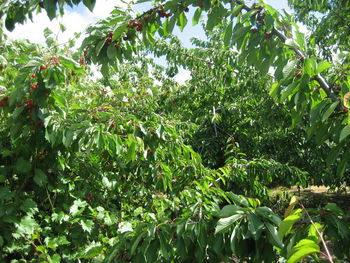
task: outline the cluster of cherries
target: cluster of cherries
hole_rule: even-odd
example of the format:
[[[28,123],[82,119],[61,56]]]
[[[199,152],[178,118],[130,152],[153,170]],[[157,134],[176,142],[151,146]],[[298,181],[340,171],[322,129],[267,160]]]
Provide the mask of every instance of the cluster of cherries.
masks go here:
[[[133,23],[129,23],[128,26],[131,30],[132,29],[136,28],[136,31],[142,31],[143,24],[140,22],[138,22],[134,21]]]
[[[262,13],[263,9],[263,7],[262,6],[258,6],[254,3],[252,6],[252,9],[256,9],[258,10],[257,13],[257,19],[260,25],[264,25],[265,24],[264,17],[264,13]],[[272,34],[269,32],[264,32],[265,37],[267,38],[271,38]],[[256,33],[258,32],[258,28],[252,28],[251,31],[252,33]]]
[[[170,17],[171,15],[171,13],[167,13],[163,11],[159,11],[157,12],[160,17],[162,18],[166,17]]]
[[[3,97],[0,101],[0,107],[5,107],[9,105],[8,102],[9,96],[7,96]]]

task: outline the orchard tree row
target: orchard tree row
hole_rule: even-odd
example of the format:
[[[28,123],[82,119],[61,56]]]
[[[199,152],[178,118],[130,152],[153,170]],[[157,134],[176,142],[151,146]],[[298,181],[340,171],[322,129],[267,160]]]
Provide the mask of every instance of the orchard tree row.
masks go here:
[[[248,5],[241,1],[153,1],[152,8],[136,16],[131,7],[113,9],[109,17],[88,28],[81,49],[74,50],[74,41],[59,46],[52,31],[45,30],[46,46],[9,39],[1,28],[0,36],[0,258],[5,262],[301,262],[348,262],[350,257],[349,212],[332,202],[316,208],[307,208],[295,196],[282,208],[269,203],[269,188],[277,186],[306,186],[310,184],[341,188],[349,185],[349,93],[350,86],[348,45],[350,4],[345,1],[289,1],[295,16],[281,13],[263,2]],[[93,11],[95,0],[66,0],[22,1],[0,2],[1,25],[11,30],[44,9],[51,19],[64,13],[64,8],[82,3]],[[186,50],[172,33],[175,25],[181,30],[188,24],[202,24],[208,40],[191,39],[194,47]],[[191,79],[181,86],[172,79],[181,67],[191,71]],[[100,65],[103,78],[93,81],[90,64]],[[147,54],[166,57],[168,66],[160,67]],[[309,26],[309,36],[299,32],[298,20]]]

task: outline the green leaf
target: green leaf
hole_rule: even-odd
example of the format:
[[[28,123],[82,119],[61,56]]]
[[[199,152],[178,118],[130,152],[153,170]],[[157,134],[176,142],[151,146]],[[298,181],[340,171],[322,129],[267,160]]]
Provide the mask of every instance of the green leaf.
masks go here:
[[[59,263],[61,262],[61,258],[59,254],[54,254],[52,257],[48,256],[48,262],[51,263]]]
[[[70,130],[67,130],[63,137],[62,142],[65,147],[68,148],[70,147],[73,141],[74,135],[74,131]]]
[[[72,215],[75,216],[84,210],[84,209],[87,205],[87,202],[86,201],[82,201],[78,199],[74,201],[72,206],[70,208],[70,210],[69,210]],[[81,209],[79,211],[79,208],[83,208]]]
[[[298,62],[297,60],[290,60],[292,61],[288,61],[288,63],[284,66],[282,71],[283,75],[283,78],[286,78],[292,74],[292,71],[293,73]]]
[[[350,133],[350,125],[347,125],[341,130],[339,140],[340,142],[344,140]]]
[[[199,20],[201,16],[202,10],[201,8],[197,8],[193,16],[192,20],[192,24],[193,26],[197,25]]]
[[[166,25],[166,30],[168,34],[171,34],[173,30],[175,23],[177,19],[177,18],[175,15],[171,17],[168,21]]]
[[[186,16],[184,12],[181,12],[177,20],[177,24],[181,32],[182,32],[187,23],[187,21],[188,21]]]
[[[226,28],[224,34],[224,45],[227,47],[231,46],[230,45],[231,40],[232,36],[233,28],[233,22],[231,21]]]
[[[85,72],[81,65],[72,59],[64,56],[59,56],[59,58],[61,62],[62,65],[70,69],[76,74],[83,74]]]
[[[21,204],[20,209],[29,215],[33,215],[38,212],[38,208],[37,205],[32,199],[28,198]]]
[[[221,4],[218,5],[211,8],[208,14],[207,24],[206,25],[206,29],[210,31],[217,25],[222,21],[223,17],[227,15],[227,9]]]
[[[280,225],[281,221],[281,218],[274,213],[270,208],[266,207],[259,207],[255,209],[255,213],[258,215],[267,219],[271,222],[276,225]]]
[[[40,229],[39,225],[36,222],[31,216],[26,216],[21,219],[20,223],[16,224],[17,228],[17,233],[24,236],[31,236],[35,231],[39,231]]]
[[[112,59],[116,57],[117,53],[117,48],[112,44],[110,44],[107,49],[107,55],[109,59]]]
[[[42,186],[46,184],[47,182],[47,177],[45,173],[40,169],[35,169],[35,174],[33,180],[34,178],[35,183],[39,185],[40,186]]]
[[[132,257],[134,255],[139,243],[143,237],[144,235],[144,233],[142,233],[140,234],[134,238],[134,240],[132,244],[130,253]]]
[[[344,214],[344,211],[338,206],[336,205],[338,204],[332,203],[327,203],[327,205],[323,208],[326,210],[331,211],[341,216],[345,215]]]
[[[342,147],[343,146],[339,145],[335,147],[333,147],[333,148],[329,153],[326,160],[327,165],[329,166],[333,164],[334,164],[335,161]]]
[[[270,243],[274,246],[281,248],[283,247],[283,244],[281,239],[278,234],[277,229],[276,227],[271,224],[267,222],[264,222],[265,225],[268,231],[267,232],[268,238]]]
[[[312,240],[308,239],[303,239],[297,243],[292,249],[291,254],[292,255],[288,258],[287,263],[294,263],[298,262],[302,259],[309,255],[314,253],[318,253],[320,251],[320,247]]]
[[[337,168],[337,176],[339,176],[339,178],[343,177],[343,175],[348,164],[350,157],[350,150],[349,150],[345,152],[340,162],[338,163]]]
[[[126,159],[127,162],[134,161],[136,158],[136,151],[135,153],[136,147],[136,142],[135,140],[131,140],[133,141],[131,142],[129,147],[128,148]]]
[[[337,106],[338,106],[339,102],[340,101],[336,101],[332,103],[325,112],[322,117],[322,122],[325,122],[334,111]]]
[[[94,222],[93,221],[88,219],[89,220],[82,220],[81,219],[80,224],[83,230],[89,233],[91,233],[92,230],[94,226]]]
[[[100,40],[96,46],[95,51],[96,56],[100,56],[99,55],[106,42],[106,39],[102,39],[104,40]]]
[[[24,157],[20,157],[16,162],[15,167],[18,173],[26,173],[30,171],[31,169],[31,163],[23,158]]]
[[[55,18],[56,16],[56,9],[57,9],[56,5],[56,1],[48,0],[43,0],[44,9],[46,10],[47,14],[50,19],[51,20]]]
[[[53,94],[52,97],[58,105],[59,106],[65,108],[67,104],[67,102],[65,98],[64,97],[57,94]]]
[[[95,257],[99,255],[103,252],[104,246],[97,242],[97,243],[93,241],[93,242],[86,247],[83,256],[83,258],[90,259]]]
[[[248,216],[248,229],[250,232],[254,240],[258,240],[260,238],[262,231],[264,227],[264,223],[261,221],[259,217],[252,213],[251,212]]]
[[[23,106],[21,107],[16,107],[16,108],[13,113],[13,118],[16,119],[25,109],[25,107]]]
[[[318,74],[323,72],[323,71],[328,69],[328,67],[329,69],[331,65],[330,63],[326,61],[324,61],[320,62],[317,66],[317,72]]]
[[[316,75],[317,69],[317,64],[316,60],[311,58],[308,58],[304,60],[304,73],[310,76],[311,77],[315,75]]]
[[[280,101],[283,101],[296,90],[299,86],[299,82],[295,81],[293,82],[289,85],[285,89],[281,90],[281,97]]]
[[[292,214],[294,215],[290,215],[284,219],[279,227],[278,234],[279,238],[281,239],[286,235],[284,234],[288,233],[294,224],[296,222],[302,218],[302,216],[298,214]]]
[[[222,208],[219,214],[220,217],[223,218],[231,216],[235,214],[243,214],[244,212],[241,207],[240,207],[233,205],[226,205],[226,206]]]
[[[83,0],[84,5],[85,5],[92,13],[96,2],[96,0]]]
[[[223,218],[219,220],[215,229],[215,233],[224,233],[228,231],[229,229],[235,222],[243,217],[243,214],[236,214],[229,217]]]

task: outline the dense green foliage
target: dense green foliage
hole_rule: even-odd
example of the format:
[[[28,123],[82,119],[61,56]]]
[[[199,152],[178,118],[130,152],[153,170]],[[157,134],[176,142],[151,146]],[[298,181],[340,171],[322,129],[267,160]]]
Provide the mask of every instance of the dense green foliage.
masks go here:
[[[348,262],[350,258],[350,232],[349,213],[334,203],[308,210],[294,196],[281,215],[268,208],[268,187],[315,184],[341,188],[349,185],[349,127],[346,98],[350,87],[349,60],[342,32],[334,31],[336,41],[322,40],[322,35],[335,26],[329,22],[320,32],[303,1],[293,1],[299,19],[304,19],[313,31],[310,38],[301,33],[292,17],[283,15],[264,3],[248,6],[240,1],[193,1],[154,1],[153,8],[135,17],[131,9],[115,9],[108,18],[90,27],[81,48],[73,51],[72,44],[59,46],[50,30],[45,30],[46,46],[38,45],[25,41],[11,41],[0,30],[0,259],[6,262],[299,262],[304,259],[310,262]],[[82,2],[92,10],[96,1],[65,0],[23,1],[0,1],[0,16],[9,30],[34,15],[36,10],[45,9],[51,19],[64,10],[64,5],[76,5]],[[208,16],[202,21],[208,41],[193,40],[193,48],[185,50],[177,38],[171,35],[175,24],[182,30],[188,23],[188,6],[194,9],[192,24],[200,23],[202,13]],[[181,66],[191,72],[191,79],[183,86],[171,80]],[[164,68],[145,58],[147,54],[166,57],[169,66]],[[100,65],[103,78],[95,81],[90,68],[91,62]],[[314,10],[324,12],[337,7],[337,1],[330,5],[314,3]],[[331,61],[328,56],[338,51],[340,61]]]

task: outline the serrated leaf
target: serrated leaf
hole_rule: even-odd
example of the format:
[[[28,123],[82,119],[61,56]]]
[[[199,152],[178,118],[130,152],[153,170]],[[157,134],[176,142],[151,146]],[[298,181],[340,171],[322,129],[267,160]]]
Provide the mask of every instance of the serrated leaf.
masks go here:
[[[82,220],[81,219],[80,224],[83,230],[89,232],[87,233],[91,233],[92,229],[93,229],[94,223],[92,220]]]
[[[34,219],[30,216],[24,216],[18,224],[16,224],[17,228],[17,233],[18,233],[25,236],[29,236],[33,234],[34,234],[34,232],[39,230],[40,228],[39,226]]]

